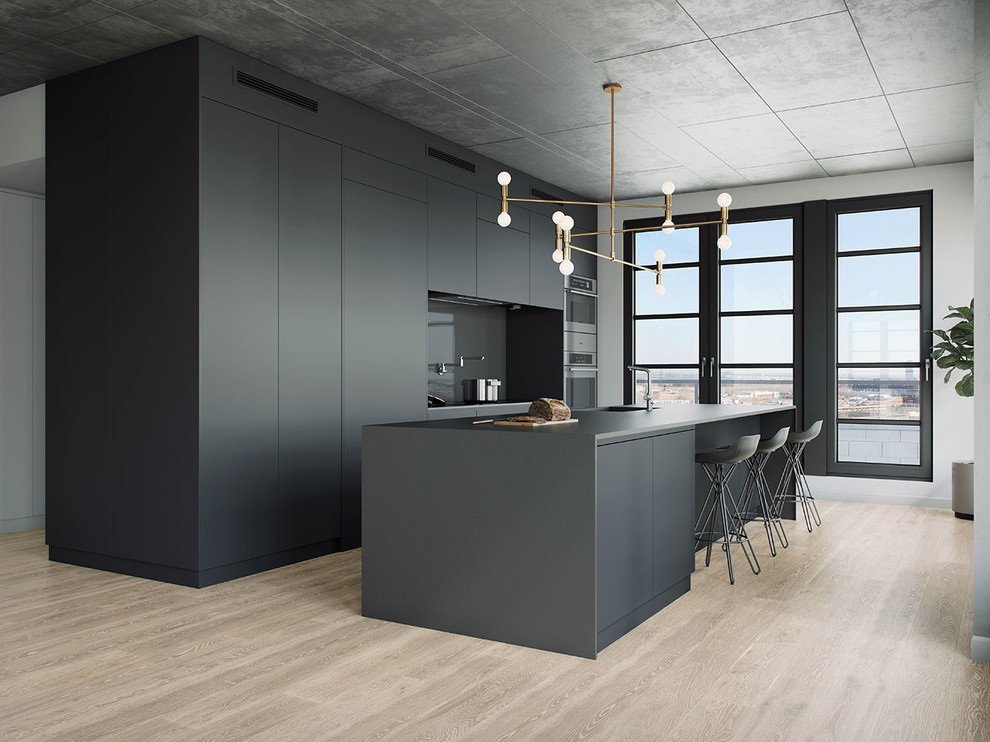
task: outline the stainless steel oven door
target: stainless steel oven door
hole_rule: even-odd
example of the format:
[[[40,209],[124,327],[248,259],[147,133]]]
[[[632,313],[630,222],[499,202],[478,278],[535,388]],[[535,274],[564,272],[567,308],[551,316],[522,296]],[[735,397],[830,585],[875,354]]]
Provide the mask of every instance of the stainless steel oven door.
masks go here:
[[[565,402],[573,409],[582,409],[597,407],[597,382],[598,374],[596,368],[570,367],[565,367]]]
[[[569,332],[596,333],[597,329],[597,299],[595,295],[573,290],[565,290],[565,306],[564,329]]]

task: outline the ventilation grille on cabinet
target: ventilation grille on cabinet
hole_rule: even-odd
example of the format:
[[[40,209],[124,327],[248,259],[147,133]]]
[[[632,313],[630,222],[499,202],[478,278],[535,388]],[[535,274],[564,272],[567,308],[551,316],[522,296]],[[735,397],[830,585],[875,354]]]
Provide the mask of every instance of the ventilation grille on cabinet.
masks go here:
[[[427,146],[427,156],[440,160],[446,163],[465,170],[472,173],[476,173],[476,164],[451,154],[435,148],[431,146]]]
[[[532,196],[543,200],[555,202],[559,202],[563,201],[559,197],[537,188],[531,186],[531,194]]]
[[[236,70],[236,82],[241,85],[280,99],[286,102],[318,114],[319,106],[317,101],[239,70]]]

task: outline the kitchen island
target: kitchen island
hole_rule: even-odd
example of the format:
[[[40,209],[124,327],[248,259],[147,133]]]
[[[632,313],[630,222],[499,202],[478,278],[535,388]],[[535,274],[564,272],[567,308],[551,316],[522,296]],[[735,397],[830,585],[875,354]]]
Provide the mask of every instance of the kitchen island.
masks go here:
[[[793,425],[794,407],[734,405],[672,405],[649,411],[579,410],[573,423],[532,428],[505,427],[463,419],[367,426],[362,430],[363,540],[362,613],[366,616],[570,654],[589,658],[689,590],[694,561],[695,516],[709,483],[694,461],[694,451],[726,445],[745,434],[772,435],[780,426]],[[734,491],[741,489],[741,471],[737,471]]]

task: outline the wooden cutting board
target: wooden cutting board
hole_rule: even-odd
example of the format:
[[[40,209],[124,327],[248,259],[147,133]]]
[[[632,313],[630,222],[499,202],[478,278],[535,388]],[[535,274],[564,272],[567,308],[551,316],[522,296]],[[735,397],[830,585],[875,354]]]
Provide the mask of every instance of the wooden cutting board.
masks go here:
[[[543,427],[567,424],[570,423],[578,422],[578,418],[569,418],[571,419],[556,421],[548,421],[540,423],[534,422],[519,422],[507,420],[496,420],[493,425],[502,426],[506,426],[527,427],[531,428],[536,427]]]

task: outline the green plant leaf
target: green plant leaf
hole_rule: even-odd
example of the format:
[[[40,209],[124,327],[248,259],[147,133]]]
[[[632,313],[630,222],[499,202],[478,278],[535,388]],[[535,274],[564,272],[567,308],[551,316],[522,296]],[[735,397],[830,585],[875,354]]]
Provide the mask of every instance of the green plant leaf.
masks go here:
[[[961,380],[956,383],[955,390],[960,396],[966,397],[970,397],[974,396],[974,376],[972,371],[964,376]]]

